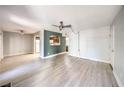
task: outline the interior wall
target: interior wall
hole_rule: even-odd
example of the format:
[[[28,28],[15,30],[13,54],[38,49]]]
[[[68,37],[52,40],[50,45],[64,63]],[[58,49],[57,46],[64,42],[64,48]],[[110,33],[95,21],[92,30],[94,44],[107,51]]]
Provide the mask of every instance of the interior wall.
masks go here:
[[[78,35],[73,33],[69,33],[69,49],[68,53],[69,51],[69,55],[74,56],[78,56]]]
[[[44,29],[43,29],[39,32],[40,40],[40,57],[43,58],[44,58]]]
[[[124,40],[123,42],[124,38],[124,6],[116,17],[114,21],[113,20],[112,28],[113,26],[115,33],[114,31],[115,35],[114,33],[114,38],[115,42],[114,43],[114,49],[115,47],[114,51],[114,55],[115,53],[114,58],[114,69],[113,67],[114,73],[118,82],[120,86],[124,86]]]
[[[80,51],[79,53],[79,57],[89,59],[95,60],[97,61],[110,62],[110,52],[111,54],[110,47],[110,38],[109,36],[110,32],[110,28],[109,26],[105,26],[105,27],[94,28],[92,29],[81,31],[80,30],[79,41],[80,39],[79,44]],[[70,55],[77,56],[78,56],[78,35],[71,35],[71,39],[69,39],[70,41],[70,47],[69,45],[70,52],[69,50]]]
[[[44,32],[44,57],[51,55],[56,54],[63,52],[67,51],[66,50],[66,40],[65,39],[67,38],[63,37],[62,38],[62,34],[57,32],[54,32],[46,30]],[[51,35],[56,35],[60,37],[60,45],[51,46],[49,42],[49,39]]]
[[[109,36],[110,32],[110,28],[108,25],[107,27],[103,27],[91,29],[83,31],[80,32],[80,57],[85,58],[96,60],[106,62],[110,62],[110,38]]]
[[[12,32],[4,32],[3,34],[3,38],[4,52],[4,56],[10,56],[22,54],[33,53],[34,42],[33,39],[33,35],[27,35],[29,34],[22,35],[18,33]]]
[[[0,62],[3,57],[3,33],[0,29]]]

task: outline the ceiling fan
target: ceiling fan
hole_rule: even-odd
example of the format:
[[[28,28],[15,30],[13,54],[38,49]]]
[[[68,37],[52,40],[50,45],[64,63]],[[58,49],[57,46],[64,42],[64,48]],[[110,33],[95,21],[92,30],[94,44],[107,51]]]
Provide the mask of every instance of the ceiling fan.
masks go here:
[[[20,30],[20,32],[23,36],[24,33],[25,35],[24,30]]]
[[[73,27],[69,24],[70,25],[64,25],[62,20],[61,22],[60,20],[60,25],[51,25],[57,27],[58,27],[60,31],[64,29],[65,28],[69,28]]]
[[[19,34],[24,35],[25,34],[24,30],[19,29],[15,31],[18,31]]]

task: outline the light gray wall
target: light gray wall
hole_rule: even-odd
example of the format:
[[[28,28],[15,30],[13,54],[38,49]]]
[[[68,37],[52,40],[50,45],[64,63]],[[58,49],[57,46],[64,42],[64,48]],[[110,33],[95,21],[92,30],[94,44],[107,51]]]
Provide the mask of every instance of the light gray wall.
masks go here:
[[[78,47],[78,35],[70,32],[69,35],[69,55],[74,56],[78,56],[79,58]]]
[[[79,41],[80,45],[79,43],[80,52],[78,54],[78,36],[73,34],[74,35],[69,34],[71,35],[69,39],[69,54],[75,56],[77,56],[83,58],[99,61],[110,63],[110,39],[109,41],[110,28],[109,26],[105,26],[103,27],[93,28],[85,30],[80,31],[79,39],[80,37]]]
[[[3,57],[3,33],[4,32],[0,31],[0,61]]]
[[[91,59],[100,61],[110,63],[110,55],[111,57],[110,52],[110,36],[109,38],[110,31],[110,27],[108,26],[104,26],[106,27],[100,27],[87,30],[81,31],[80,34],[80,56],[83,58]]]
[[[23,35],[18,33],[10,32],[4,32],[3,35],[3,43],[4,49],[3,47],[4,51],[4,56],[9,56],[22,54],[33,53],[33,48],[34,44],[33,35]]]
[[[120,86],[124,86],[124,6],[116,17],[115,20],[114,20],[112,25],[113,29],[115,32],[114,41],[115,39],[114,45],[115,49],[114,64],[114,73],[118,82]]]

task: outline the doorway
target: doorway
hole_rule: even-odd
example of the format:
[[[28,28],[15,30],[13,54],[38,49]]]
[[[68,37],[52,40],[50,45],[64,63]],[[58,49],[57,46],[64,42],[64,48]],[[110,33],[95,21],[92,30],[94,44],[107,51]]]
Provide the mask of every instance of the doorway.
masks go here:
[[[66,37],[66,52],[70,51],[69,50],[69,39],[70,38]]]
[[[38,53],[36,54],[40,53],[40,37],[37,37],[36,35],[35,40],[35,53]]]

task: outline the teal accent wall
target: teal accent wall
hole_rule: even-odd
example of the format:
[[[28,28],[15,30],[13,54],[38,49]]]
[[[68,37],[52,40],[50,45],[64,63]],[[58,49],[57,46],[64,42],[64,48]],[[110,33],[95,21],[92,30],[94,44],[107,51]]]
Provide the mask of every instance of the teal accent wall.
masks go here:
[[[44,30],[44,57],[48,56],[59,53],[64,52],[65,52],[66,48],[66,38],[61,36],[63,35],[61,33],[53,32],[46,30]],[[60,38],[60,45],[56,46],[51,46],[49,42],[49,37],[52,35],[58,35]]]

